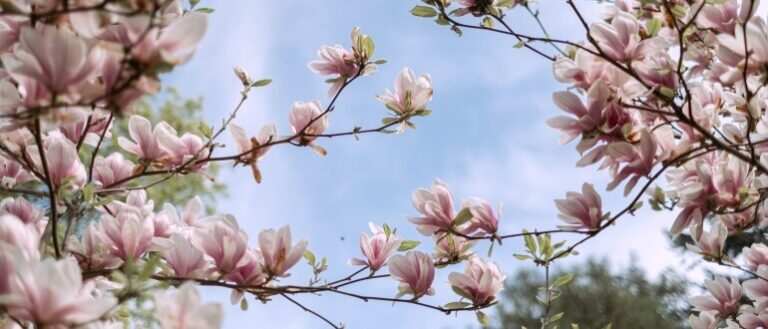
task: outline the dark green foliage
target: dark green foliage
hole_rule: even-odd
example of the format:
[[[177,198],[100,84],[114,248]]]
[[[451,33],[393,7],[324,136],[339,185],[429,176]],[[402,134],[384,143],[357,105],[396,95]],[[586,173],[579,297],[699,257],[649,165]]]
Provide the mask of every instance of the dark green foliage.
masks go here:
[[[574,273],[574,280],[559,289],[561,295],[554,303],[550,315],[565,312],[564,316],[558,323],[560,328],[570,328],[571,323],[577,324],[582,328],[602,328],[607,324],[612,323],[614,328],[650,329],[685,328],[685,323],[688,315],[685,300],[688,283],[684,278],[670,271],[665,272],[654,280],[647,277],[645,272],[635,263],[616,272],[612,271],[608,260],[589,259],[585,263],[554,271],[550,278],[556,278],[566,273]],[[544,308],[536,299],[540,287],[544,286],[544,269],[525,269],[507,277],[507,284],[498,307],[500,328],[539,328]]]

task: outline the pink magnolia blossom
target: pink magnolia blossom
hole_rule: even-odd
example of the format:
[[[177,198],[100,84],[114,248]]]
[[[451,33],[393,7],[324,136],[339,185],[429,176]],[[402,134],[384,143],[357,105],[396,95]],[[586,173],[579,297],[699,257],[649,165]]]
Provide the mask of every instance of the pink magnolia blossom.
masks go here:
[[[590,27],[591,35],[597,42],[599,47],[612,59],[623,63],[629,60],[637,58],[641,56],[650,49],[660,47],[659,40],[654,38],[642,40],[639,32],[641,27],[637,19],[628,13],[622,12],[612,18],[611,23],[601,22],[593,23]]]
[[[718,56],[722,59],[726,56],[735,56],[739,58],[738,65],[740,69],[744,69],[749,71],[760,69],[768,60],[768,27],[765,22],[761,17],[753,17],[746,25],[746,37],[742,28],[735,28],[734,35],[726,33],[722,33],[717,36],[717,40],[720,44]],[[749,60],[745,61],[745,49],[749,54]],[[746,50],[745,48],[745,42],[749,44]],[[750,67],[743,67],[748,64]],[[733,73],[738,75],[738,71]]]
[[[301,133],[301,136],[297,137],[295,141],[305,144],[311,144],[317,137],[312,135],[318,135],[323,133],[327,128],[329,124],[328,115],[323,113],[320,103],[317,101],[310,102],[295,102],[292,107],[289,117],[289,121],[295,135]]]
[[[697,17],[697,22],[701,27],[713,29],[721,33],[734,34],[736,24],[740,21],[747,21],[757,9],[758,5],[754,5],[751,12],[749,12],[751,6],[750,1],[742,1],[740,9],[738,0],[728,0],[720,4],[706,4],[702,2],[698,5],[702,6],[700,14]]]
[[[262,230],[259,235],[259,248],[264,260],[264,270],[271,276],[284,277],[290,275],[286,272],[300,260],[307,248],[307,240],[302,240],[291,247],[291,232],[290,227],[286,225],[281,228],[277,231],[273,229]]]
[[[106,296],[98,298],[93,297],[94,286],[93,282],[83,282],[80,270],[75,260],[71,258],[56,260],[48,258],[40,261],[21,262],[17,264],[17,271],[10,280],[10,293],[0,295],[0,302],[10,315],[20,320],[34,322],[37,326],[46,327],[67,327],[73,324],[82,323],[94,320],[106,315],[116,303],[116,298]]]
[[[247,234],[240,227],[237,222],[232,216],[227,215],[225,216],[217,217],[213,223],[209,226],[196,231],[192,239],[192,244],[201,250],[212,259],[217,268],[224,273],[234,270],[246,252],[247,246]]]
[[[32,259],[36,259],[39,258],[39,247],[41,234],[35,226],[25,223],[15,216],[8,214],[0,215],[0,242],[17,247],[20,252]]]
[[[59,28],[46,24],[38,24],[36,28],[22,27],[19,35],[20,47],[15,52],[15,56],[5,55],[2,62],[14,79],[32,79],[46,87],[49,92],[63,95],[67,95],[73,92],[94,75],[97,69],[89,48],[86,42],[71,31],[65,28]]]
[[[178,234],[173,234],[169,239],[165,239],[158,243],[160,247],[163,258],[171,269],[176,277],[191,278],[202,278],[207,269],[207,263],[202,252],[198,248],[194,246],[184,237]]]
[[[599,228],[603,219],[601,196],[596,192],[592,184],[584,183],[582,187],[582,193],[574,192],[566,192],[566,199],[561,199],[555,200],[555,204],[559,211],[558,217],[569,225],[557,226],[562,229],[573,230],[585,229],[590,230],[594,230]]]
[[[187,282],[174,291],[160,291],[155,294],[154,298],[156,309],[156,316],[160,324],[160,327],[164,329],[217,329],[221,327],[222,323],[222,310],[220,305],[212,303],[202,304],[200,294],[193,283]]]
[[[245,129],[231,122],[227,128],[235,143],[239,154],[245,154],[237,160],[243,163],[251,165],[254,177],[257,183],[260,183],[262,177],[257,165],[257,161],[265,156],[271,147],[269,143],[276,142],[277,134],[276,126],[273,124],[266,125],[262,127],[257,137],[248,138]],[[256,152],[252,150],[257,149]]]
[[[59,125],[60,132],[68,139],[74,143],[78,143],[82,139],[83,143],[87,145],[95,146],[101,138],[102,133],[104,133],[104,139],[111,138],[111,134],[109,131],[112,125],[112,121],[110,121],[108,112],[99,110],[95,111],[86,110],[90,116],[85,116],[80,120],[73,122]]]
[[[586,108],[576,94],[567,91],[557,92],[553,95],[554,103],[564,111],[576,116],[576,118],[565,116],[558,116],[551,119],[547,120],[547,124],[552,127],[564,131],[560,139],[560,144],[565,144],[587,132],[590,132],[599,127],[603,118],[603,112],[608,104],[607,102],[610,92],[605,84],[598,80],[589,90]]]
[[[629,179],[625,186],[624,191],[625,196],[629,194],[640,179],[651,173],[656,161],[655,157],[657,149],[657,143],[655,137],[645,128],[641,133],[639,145],[634,145],[624,142],[610,144],[606,152],[607,156],[617,163],[616,165],[617,171],[612,182],[608,186],[609,191],[614,189],[626,179]],[[618,163],[625,163],[622,168],[618,170]]]
[[[722,277],[718,277],[713,280],[706,280],[704,284],[710,294],[690,298],[689,303],[694,306],[693,310],[702,312],[715,311],[721,315],[728,316],[733,314],[738,311],[739,306],[742,293],[742,288],[737,279],[732,279],[729,281]]]
[[[427,74],[416,77],[414,73],[411,69],[406,67],[401,71],[396,79],[394,94],[387,89],[384,95],[377,96],[378,100],[384,103],[387,107],[398,115],[403,116],[407,116],[412,114],[417,111],[426,109],[429,101],[432,99],[433,93],[431,77]]]
[[[716,329],[719,321],[713,314],[713,312],[701,312],[697,315],[690,315],[689,322],[691,329]]]
[[[317,53],[320,59],[308,63],[308,68],[317,74],[333,76],[332,80],[332,85],[328,93],[329,97],[335,95],[346,82],[351,78],[359,74],[360,68],[359,61],[355,53],[354,49],[347,49],[340,45],[333,46],[323,46]],[[359,75],[368,75],[374,73],[378,67],[373,63],[366,63],[363,72]],[[352,33],[352,44],[356,46],[361,35],[360,28],[356,27]]]
[[[760,300],[765,299],[768,295],[768,283],[762,278],[768,278],[768,265],[759,265],[757,269],[756,274],[760,277],[752,279],[745,280],[742,285],[746,294],[750,299],[755,300]]]
[[[742,253],[746,267],[755,272],[760,265],[768,265],[768,248],[765,244],[759,243],[754,243],[749,247],[745,247],[742,249]]]
[[[115,216],[107,215],[102,215],[103,218],[100,223],[104,237],[111,243],[113,254],[123,260],[136,259],[143,255],[151,246],[152,240],[154,237],[154,225],[152,221],[141,215],[139,211],[135,209],[123,208]]]
[[[105,158],[101,156],[96,156],[93,171],[93,179],[97,186],[106,187],[116,187],[122,184],[116,184],[131,176],[134,168],[134,164],[124,158],[122,154],[116,152]]]
[[[462,230],[468,234],[477,230],[481,230],[487,234],[495,234],[498,230],[499,220],[490,204],[486,200],[479,198],[471,198],[462,200],[462,207],[468,209],[472,216],[467,227]]]
[[[164,122],[159,123],[153,130],[151,122],[142,116],[134,115],[130,117],[128,125],[131,141],[122,136],[118,137],[118,142],[121,147],[127,151],[136,155],[142,159],[147,160],[158,160],[164,156],[164,151],[160,148],[159,141],[160,136],[165,132],[173,129]]]
[[[67,180],[71,180],[75,185],[80,186],[85,182],[86,176],[85,168],[80,160],[75,145],[59,133],[52,133],[47,136],[43,142],[48,171],[50,175],[50,179],[54,185],[61,185]],[[42,157],[36,144],[28,149],[29,156],[33,161],[39,172],[45,172],[42,162]]]
[[[422,234],[426,236],[432,235],[439,230],[447,230],[452,229],[456,215],[455,212],[453,199],[450,188],[443,182],[437,180],[430,189],[420,188],[414,191],[412,195],[412,201],[414,208],[422,215],[418,217],[408,217],[409,221],[417,225],[417,230]]]
[[[450,273],[448,279],[455,291],[460,292],[460,296],[470,299],[474,305],[486,305],[492,302],[497,294],[503,289],[505,276],[501,273],[497,264],[491,260],[487,260],[474,256],[469,259],[467,264],[463,273],[454,272]]]
[[[691,251],[695,252],[707,258],[720,259],[723,255],[723,250],[727,236],[728,238],[728,231],[725,225],[720,221],[713,221],[709,232],[701,234],[698,238],[695,234],[693,237],[695,244],[687,244],[687,248]]]
[[[11,187],[29,182],[33,177],[23,168],[19,162],[0,156],[0,186]]]
[[[431,259],[428,255],[418,251],[410,251],[403,255],[395,255],[390,258],[389,263],[390,274],[393,279],[399,281],[398,292],[394,298],[399,298],[406,294],[412,295],[414,300],[426,295],[434,295],[434,290],[431,286],[434,279],[435,269]]]
[[[237,268],[226,275],[223,279],[242,285],[261,285],[267,282],[268,275],[261,270],[264,264],[264,260],[260,252],[257,250],[248,249],[245,254],[238,264]],[[236,294],[232,297],[238,297]],[[232,302],[236,302],[233,298]]]
[[[115,268],[122,264],[122,259],[116,256],[110,240],[105,237],[100,224],[90,224],[80,240],[71,235],[68,245],[68,249],[78,261],[82,269],[92,271]]]
[[[0,202],[0,214],[9,214],[14,216],[26,224],[35,227],[39,233],[42,233],[47,223],[47,219],[44,214],[39,208],[22,197],[14,198],[7,198],[1,201]]]
[[[370,238],[367,234],[362,233],[360,239],[360,248],[365,260],[354,258],[350,259],[349,263],[353,265],[362,265],[367,266],[373,272],[374,272],[385,266],[388,258],[396,253],[402,242],[401,238],[393,234],[387,235],[382,228],[370,222],[369,227],[373,234]]]
[[[158,142],[161,148],[167,156],[161,159],[165,166],[173,168],[179,167],[197,159],[203,159],[207,157],[209,153],[209,149],[200,137],[190,133],[184,133],[181,137],[177,136],[175,131],[169,129],[164,131],[159,135]],[[188,166],[196,171],[207,167],[207,162]]]

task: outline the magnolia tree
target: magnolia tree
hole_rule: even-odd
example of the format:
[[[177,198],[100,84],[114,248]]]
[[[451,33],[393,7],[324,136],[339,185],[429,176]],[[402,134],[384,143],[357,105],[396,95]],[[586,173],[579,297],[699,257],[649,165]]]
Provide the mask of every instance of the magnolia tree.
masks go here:
[[[326,259],[317,259],[304,240],[294,242],[289,226],[261,231],[252,242],[232,215],[201,216],[205,205],[196,197],[181,205],[156,205],[146,192],[184,174],[205,177],[212,163],[225,163],[249,167],[257,184],[263,177],[258,165],[274,146],[308,148],[324,156],[323,139],[375,133],[402,133],[432,111],[427,108],[433,94],[431,78],[404,68],[395,79],[394,89],[377,96],[388,111],[380,126],[339,131],[328,130],[335,102],[353,81],[377,72],[373,38],[354,28],[348,46],[323,46],[308,69],[329,78],[328,101],[295,101],[284,124],[265,124],[259,132],[249,132],[235,124],[237,113],[253,89],[269,84],[270,80],[255,80],[237,66],[234,74],[243,83],[239,103],[219,126],[203,125],[195,132],[176,131],[168,122],[153,122],[134,113],[133,102],[162,88],[158,76],[189,60],[204,35],[209,8],[198,8],[198,0],[1,0],[0,5],[0,174],[2,193],[13,195],[0,203],[0,313],[3,327],[65,328],[151,326],[166,328],[220,328],[221,306],[201,303],[198,286],[211,286],[231,291],[231,302],[287,300],[335,328],[344,327],[295,300],[299,294],[340,295],[363,301],[400,303],[444,313],[474,313],[483,325],[490,321],[482,310],[492,306],[505,278],[497,264],[475,252],[475,244],[484,239],[492,247],[517,238],[525,249],[515,257],[543,266],[547,280],[539,299],[546,307],[540,328],[556,328],[562,315],[548,312],[571,275],[549,278],[549,266],[638,210],[645,198],[653,209],[676,212],[670,233],[692,235],[690,251],[729,270],[733,278],[719,277],[704,283],[709,293],[692,298],[691,328],[768,328],[768,244],[759,239],[736,258],[725,255],[722,248],[729,236],[745,232],[761,233],[768,225],[768,145],[768,89],[768,25],[756,14],[757,0],[618,0],[604,5],[601,19],[590,23],[574,1],[562,1],[572,12],[573,24],[584,30],[584,41],[560,40],[549,35],[532,0],[425,0],[411,11],[461,34],[465,30],[488,31],[507,38],[553,65],[554,77],[565,85],[552,99],[565,114],[547,121],[550,126],[563,132],[563,144],[579,138],[576,148],[582,155],[576,166],[600,165],[613,180],[605,189],[622,188],[628,204],[611,212],[603,208],[598,188],[586,181],[580,192],[568,192],[555,204],[565,225],[522,232],[499,232],[500,210],[480,198],[465,198],[456,203],[448,185],[440,181],[412,193],[415,216],[407,218],[419,233],[433,239],[435,245],[423,249],[388,225],[370,224],[370,234],[361,234],[359,251],[350,250],[350,275],[339,278],[325,278]],[[510,11],[527,12],[542,30],[536,35],[520,34],[506,18]],[[374,280],[392,280],[392,295],[376,296],[349,291],[354,285]],[[312,278],[287,277],[302,257],[312,266]],[[456,299],[435,302],[430,295],[441,288],[453,289]],[[227,154],[218,138],[227,131],[235,142],[237,152]],[[432,287],[437,270],[451,271],[447,287]],[[127,122],[127,136],[111,128],[118,119]],[[553,233],[577,238],[554,243]],[[151,304],[155,314],[139,313],[145,302]]]

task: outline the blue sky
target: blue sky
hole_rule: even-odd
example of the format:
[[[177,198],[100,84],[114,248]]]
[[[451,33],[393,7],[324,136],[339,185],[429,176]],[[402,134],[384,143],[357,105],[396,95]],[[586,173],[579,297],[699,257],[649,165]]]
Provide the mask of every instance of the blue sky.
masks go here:
[[[421,250],[431,252],[431,245],[404,218],[414,214],[410,201],[411,192],[440,178],[452,186],[456,200],[475,195],[505,205],[502,232],[516,232],[524,228],[552,228],[559,223],[552,200],[590,180],[603,188],[607,182],[606,173],[574,168],[578,156],[572,145],[559,146],[557,132],[544,125],[544,120],[560,113],[551,100],[552,92],[566,88],[553,80],[550,63],[514,46],[515,42],[496,35],[468,31],[459,39],[448,29],[407,13],[418,1],[367,0],[283,1],[205,1],[201,4],[217,9],[210,17],[209,30],[194,59],[164,78],[165,83],[179,88],[187,97],[205,96],[206,117],[217,124],[238,102],[239,82],[231,72],[234,65],[245,67],[256,79],[268,77],[275,80],[270,86],[255,90],[236,121],[254,135],[264,123],[275,122],[282,133],[289,133],[287,118],[292,102],[317,99],[327,105],[325,80],[306,69],[306,63],[316,58],[316,49],[325,44],[349,45],[349,32],[358,25],[377,42],[377,57],[390,60],[373,76],[360,79],[343,94],[330,121],[330,131],[346,131],[357,125],[374,128],[387,111],[373,96],[392,86],[395,76],[403,66],[413,67],[417,74],[430,73],[435,87],[432,116],[417,120],[418,129],[401,135],[365,135],[359,140],[341,138],[319,142],[330,152],[324,159],[308,149],[276,147],[260,165],[265,180],[256,186],[247,167],[227,170],[220,177],[229,184],[230,197],[222,201],[217,209],[234,214],[250,234],[253,246],[258,230],[290,224],[295,238],[306,238],[316,255],[329,257],[328,279],[343,277],[355,269],[346,265],[347,258],[359,256],[357,241],[369,222],[387,222],[408,239],[422,239]],[[688,270],[675,256],[662,231],[671,224],[672,215],[642,210],[637,216],[619,220],[618,225],[581,247],[582,256],[607,256],[619,264],[626,264],[632,252],[653,275],[668,266]],[[348,328],[464,328],[475,323],[474,314],[446,315],[415,306],[361,301],[327,296],[297,296],[300,301],[336,322],[344,322]],[[282,299],[263,305],[253,301],[247,313],[234,306],[226,306],[225,328],[241,328],[246,325],[265,329],[322,328],[325,324]],[[561,2],[542,1],[543,18],[553,36],[580,40],[582,29]],[[506,274],[525,265],[510,256],[522,250],[522,241],[508,241],[493,254]],[[449,270],[441,270],[435,280],[436,296],[424,298],[424,302],[439,304],[457,300],[446,281]],[[387,279],[354,288],[369,294],[394,296],[397,283]],[[286,281],[302,285],[310,275],[303,261]],[[530,16],[514,15],[509,19],[524,31],[536,31]],[[619,195],[605,195],[605,209],[614,211],[625,206]],[[228,303],[228,291],[204,290],[205,299]],[[595,5],[585,1],[576,2],[594,17]],[[463,265],[450,270],[462,271]]]

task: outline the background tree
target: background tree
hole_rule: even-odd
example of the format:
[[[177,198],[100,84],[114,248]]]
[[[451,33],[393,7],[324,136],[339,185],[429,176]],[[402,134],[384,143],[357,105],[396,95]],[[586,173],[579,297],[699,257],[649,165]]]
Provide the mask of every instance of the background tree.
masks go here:
[[[671,271],[665,271],[656,278],[650,278],[646,273],[634,260],[627,266],[616,271],[612,270],[610,262],[605,259],[590,258],[587,261],[556,270],[552,277],[559,277],[567,272],[573,274],[574,280],[559,288],[560,294],[549,314],[565,313],[559,322],[561,327],[566,327],[572,323],[577,324],[584,328],[602,328],[610,323],[613,328],[646,328],[663,329],[684,328],[687,317],[687,309],[685,299],[689,284],[683,277]],[[544,313],[544,307],[537,299],[539,288],[546,285],[542,270],[526,268],[518,271],[508,277],[502,298],[498,308],[499,328],[538,328]]]

